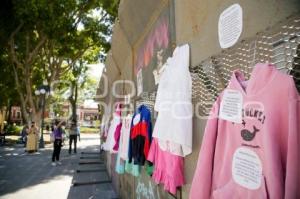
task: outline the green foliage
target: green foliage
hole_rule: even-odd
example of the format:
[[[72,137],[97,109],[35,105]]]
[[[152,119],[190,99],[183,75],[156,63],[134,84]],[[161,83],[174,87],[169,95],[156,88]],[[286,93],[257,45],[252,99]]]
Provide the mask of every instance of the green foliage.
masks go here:
[[[80,133],[99,133],[99,128],[85,127],[80,127]]]
[[[22,126],[13,125],[9,125],[7,128],[7,135],[20,135],[21,129],[22,131]]]
[[[109,39],[112,33],[112,27],[117,15],[119,0],[55,0],[51,1],[45,0],[3,0],[0,10],[0,65],[4,72],[0,76],[0,91],[8,95],[4,98],[14,99],[18,99],[25,107],[29,107],[34,110],[38,110],[37,103],[38,98],[34,96],[34,91],[46,78],[49,82],[59,80],[66,80],[84,85],[86,77],[86,63],[94,63],[103,60],[110,47]],[[56,86],[60,90],[65,90],[70,84],[63,83]],[[12,81],[17,75],[19,79],[19,85]],[[16,67],[16,73],[12,76],[12,66]],[[13,88],[18,88],[18,97]],[[8,74],[4,70],[11,72]],[[5,101],[1,99],[0,102]]]
[[[11,65],[8,61],[8,56],[6,51],[4,50],[6,49],[2,49],[2,53],[0,53],[0,65],[1,69],[0,76],[0,107],[7,106],[8,106],[8,103],[15,104],[13,105],[19,104],[19,101],[18,94],[17,94],[15,82],[13,74],[11,71]]]
[[[90,77],[88,77],[85,82],[82,86],[81,91],[79,95],[78,101],[83,104],[84,100],[90,99],[94,99],[94,98],[96,94],[96,92],[95,92],[98,86],[98,80],[94,79]]]

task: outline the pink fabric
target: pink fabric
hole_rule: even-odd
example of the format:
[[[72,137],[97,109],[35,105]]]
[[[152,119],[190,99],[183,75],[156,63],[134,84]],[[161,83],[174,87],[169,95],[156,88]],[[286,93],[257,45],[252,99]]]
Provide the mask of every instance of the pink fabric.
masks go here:
[[[118,124],[117,126],[114,134],[115,144],[113,148],[114,151],[118,151],[119,147],[120,136],[121,134],[122,123]]]
[[[154,171],[152,177],[154,181],[158,184],[160,183],[164,184],[164,189],[175,195],[177,187],[184,185],[185,181],[184,177],[184,173],[183,166],[184,166],[183,157],[171,154],[170,152],[165,151],[161,150],[158,144],[157,138],[154,138],[151,144],[150,150],[147,159],[154,164]]]
[[[113,118],[108,129],[107,136],[105,143],[102,144],[102,148],[106,151],[108,151],[112,153],[116,153],[118,152],[120,136],[120,131],[122,126],[121,115],[121,105],[120,103],[116,103],[115,107],[115,111],[113,115]]]
[[[121,110],[122,112],[121,107],[121,102],[116,102],[115,107],[115,114],[119,116],[121,116]]]
[[[299,109],[299,98],[292,78],[278,71],[273,65],[263,64],[257,64],[254,69],[248,82],[245,89],[240,85],[245,78],[240,72],[235,71],[231,79],[228,88],[240,91],[243,96],[244,114],[253,115],[249,117],[243,116],[244,124],[233,123],[222,119],[218,119],[218,115],[223,93],[220,94],[211,111],[210,118],[207,123],[196,169],[190,192],[190,199],[210,199],[208,198],[236,199],[240,198],[247,199],[260,198],[283,199],[295,199],[300,198],[300,158]],[[233,153],[240,147],[244,147],[256,153],[261,161],[262,165],[262,169],[261,184],[259,188],[252,190],[241,186],[233,179],[232,170]],[[253,126],[259,130],[252,141],[247,141],[241,136],[245,129],[254,132]],[[253,103],[260,103],[263,109],[262,114],[252,112],[247,112]]]
[[[115,143],[113,147],[114,152],[115,151],[118,151],[119,147],[120,136],[121,134],[122,121],[120,119],[120,123],[117,126],[114,133],[114,137]],[[120,117],[121,117],[121,103],[119,102],[117,102],[115,106],[115,114]]]

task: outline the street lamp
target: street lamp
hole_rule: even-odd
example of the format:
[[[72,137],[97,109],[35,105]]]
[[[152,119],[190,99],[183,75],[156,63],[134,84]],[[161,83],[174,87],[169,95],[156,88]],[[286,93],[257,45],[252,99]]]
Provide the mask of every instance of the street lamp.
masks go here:
[[[42,98],[42,104],[41,102],[42,110],[42,114],[41,131],[41,135],[39,143],[39,148],[44,148],[44,143],[43,132],[44,122],[45,106],[46,95],[49,95],[50,93],[50,86],[48,84],[47,80],[44,80],[43,83],[43,85],[39,86],[37,90],[35,91],[35,95],[43,97]]]

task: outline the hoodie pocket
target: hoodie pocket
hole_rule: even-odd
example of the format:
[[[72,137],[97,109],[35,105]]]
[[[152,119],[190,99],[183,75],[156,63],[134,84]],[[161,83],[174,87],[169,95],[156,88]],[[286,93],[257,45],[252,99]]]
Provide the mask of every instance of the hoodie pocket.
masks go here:
[[[226,199],[228,198],[233,199],[237,199],[239,198],[237,190],[237,186],[240,186],[236,184],[235,184],[233,180],[231,179],[230,181],[223,186],[214,190],[212,194],[212,198],[215,199]]]
[[[262,199],[268,199],[268,195],[266,183],[265,178],[266,177],[262,176],[261,184],[260,188],[259,188],[255,190],[251,190],[243,187],[233,181],[233,179],[232,179],[227,183],[223,186],[219,188],[214,190],[212,194],[212,198],[215,199]]]

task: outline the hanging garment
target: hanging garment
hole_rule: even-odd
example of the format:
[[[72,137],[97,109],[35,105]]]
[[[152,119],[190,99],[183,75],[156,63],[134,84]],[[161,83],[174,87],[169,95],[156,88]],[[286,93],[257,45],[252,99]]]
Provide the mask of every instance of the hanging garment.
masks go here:
[[[100,130],[101,137],[104,139],[106,139],[108,135],[109,125],[110,123],[109,118],[103,118],[102,120],[103,122],[101,123]]]
[[[137,110],[133,116],[130,133],[129,150],[128,157],[129,155],[129,163],[131,163],[133,159],[133,164],[144,165],[149,151],[152,138],[152,130],[151,115],[150,111],[145,105],[141,105]]]
[[[119,148],[119,142],[121,133],[122,123],[123,122],[120,122],[116,127],[114,134],[114,142],[113,151],[117,152]],[[119,120],[121,121],[121,119]]]
[[[120,135],[119,148],[117,156],[116,165],[115,169],[118,174],[123,174],[125,171],[125,161],[128,160],[128,151],[129,147],[130,131],[131,123],[132,119],[132,115],[128,114],[126,117],[122,118],[122,126]],[[136,172],[134,170],[132,173],[136,174]]]
[[[122,126],[121,119],[121,115],[120,104],[116,104],[116,109],[112,120],[111,120],[106,141],[103,145],[103,149],[106,151],[110,151],[112,153],[117,153],[119,146],[120,131]]]
[[[192,152],[192,118],[193,112],[191,100],[192,96],[192,83],[189,68],[189,46],[186,44],[175,49],[172,57],[168,59],[165,65],[165,70],[162,75],[159,83],[155,105],[155,110],[158,111],[158,116],[154,127],[153,136],[154,137],[158,138],[160,147],[164,150],[166,150],[176,155],[185,156]]]
[[[109,127],[110,122],[108,118],[103,118],[103,121],[101,125],[100,134],[100,140],[101,142],[100,146],[101,150],[104,150],[105,143],[107,139],[108,135]]]
[[[118,153],[116,158],[116,162],[115,169],[116,173],[120,174],[124,174],[125,172],[125,161],[120,158],[120,154]]]
[[[118,120],[119,123],[118,123],[114,132],[114,142],[113,151],[117,152],[119,148],[119,143],[121,131],[122,126],[121,115],[121,104],[119,101],[116,105],[116,109],[115,114],[116,115],[119,117]]]
[[[141,171],[141,167],[140,165],[136,165],[131,163],[129,163],[128,159],[125,163],[125,171],[130,174],[136,177],[140,176]]]
[[[124,160],[128,160],[129,141],[130,137],[130,130],[132,119],[132,115],[130,114],[128,115],[122,119],[122,125],[120,139],[119,151],[118,152],[120,156],[120,158]]]
[[[101,120],[101,125],[100,130],[101,130],[100,134],[101,132],[101,137],[104,139],[106,139],[108,135],[108,132],[110,124],[110,118],[112,114],[112,102],[110,101],[107,107],[106,107],[102,110],[104,111],[103,116]]]
[[[300,136],[299,127],[300,123],[299,104],[299,97],[292,78],[278,71],[273,65],[267,64],[257,64],[253,69],[250,80],[246,82],[242,73],[238,71],[234,71],[228,86],[220,95],[213,106],[205,130],[199,157],[190,192],[190,199],[208,198],[223,199],[253,198],[288,199],[293,199],[300,198],[300,168]]]
[[[151,146],[147,160],[148,160],[154,164],[154,170],[152,176],[153,180],[158,184],[162,183],[164,186],[165,191],[167,191],[175,195],[176,193],[177,187],[183,186],[185,182],[184,177],[184,171],[183,169],[184,165],[184,161],[182,156],[180,156],[174,155],[167,151],[163,151],[160,147],[156,138],[154,138],[152,142]]]

